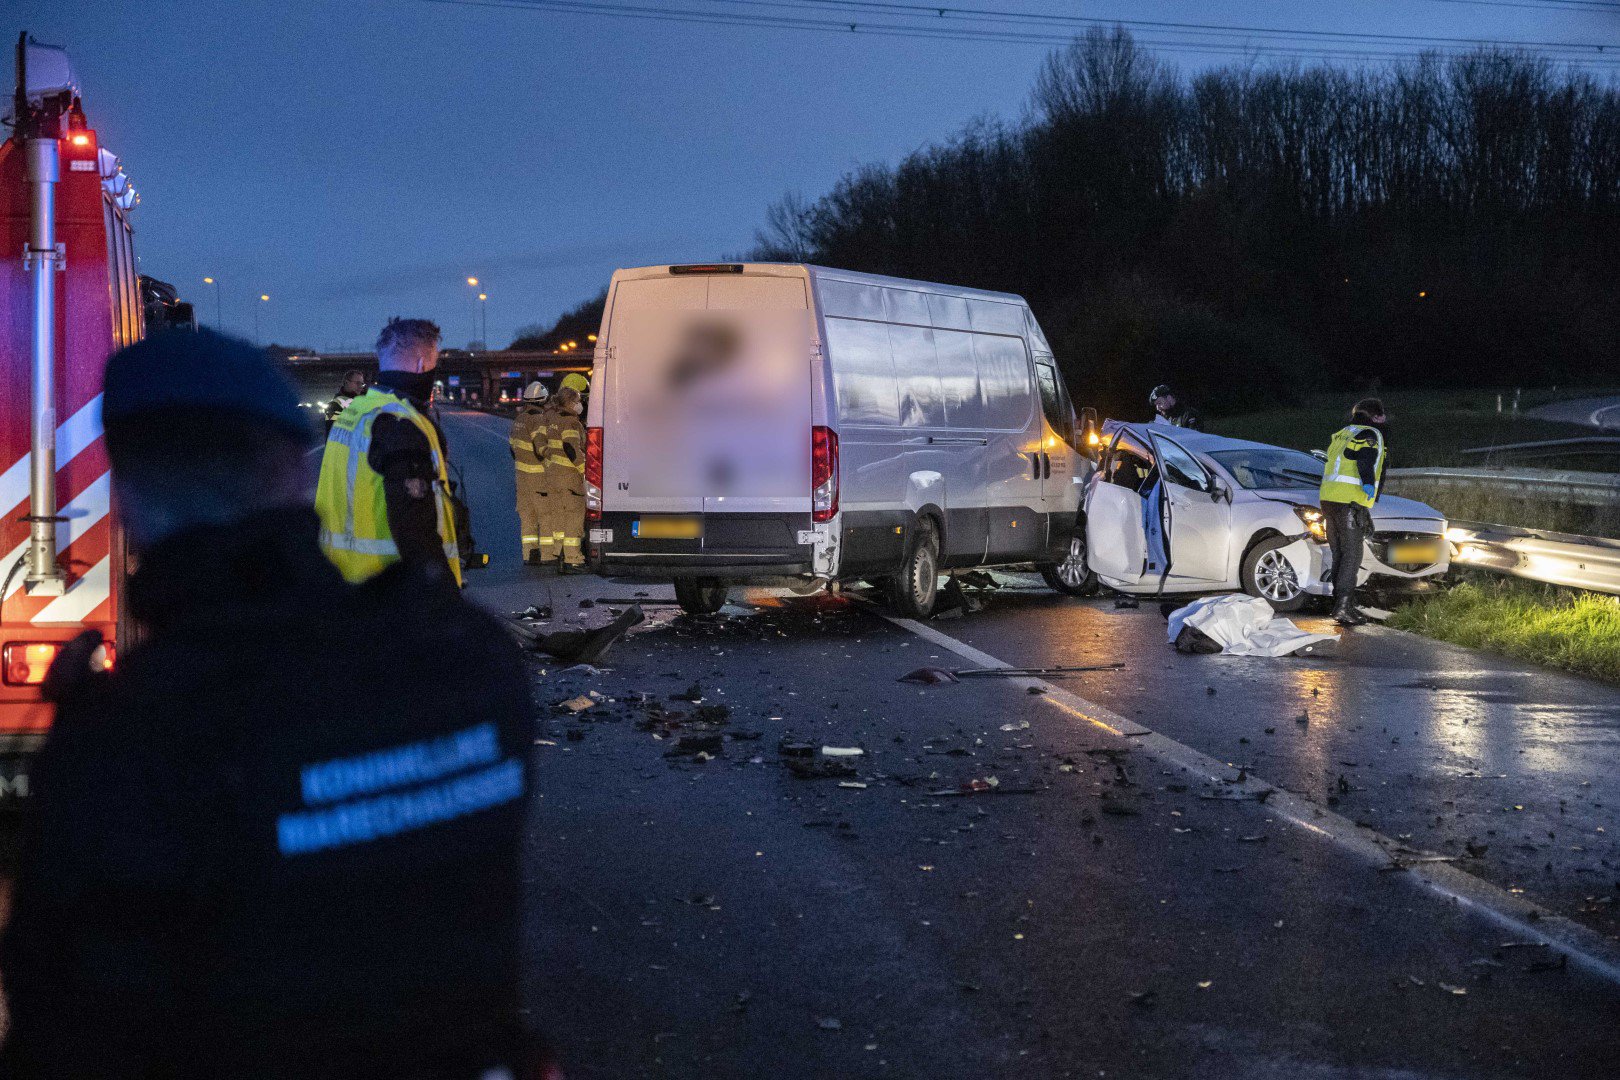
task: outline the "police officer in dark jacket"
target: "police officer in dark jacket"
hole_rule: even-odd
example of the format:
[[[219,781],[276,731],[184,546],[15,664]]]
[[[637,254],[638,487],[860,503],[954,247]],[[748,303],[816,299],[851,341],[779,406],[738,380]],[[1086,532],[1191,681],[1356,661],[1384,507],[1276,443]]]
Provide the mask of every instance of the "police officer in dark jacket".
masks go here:
[[[258,349],[206,332],[157,336],[114,355],[106,371],[105,437],[124,525],[140,560],[126,599],[147,636],[121,652],[111,673],[91,673],[92,632],[64,650],[45,687],[58,712],[34,776],[37,786],[0,961],[11,1017],[0,1062],[4,1078],[473,1078],[551,1075],[519,1009],[519,846],[527,791],[528,697],[518,652],[497,623],[465,602],[447,578],[404,561],[352,587],[321,554],[308,501],[307,431],[293,392]]]

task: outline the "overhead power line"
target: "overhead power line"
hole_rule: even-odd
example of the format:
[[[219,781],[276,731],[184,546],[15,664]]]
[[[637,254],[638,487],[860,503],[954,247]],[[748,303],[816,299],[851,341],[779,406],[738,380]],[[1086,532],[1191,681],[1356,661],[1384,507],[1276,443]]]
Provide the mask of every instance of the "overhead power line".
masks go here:
[[[652,21],[930,40],[1051,46],[1070,43],[1075,35],[1062,26],[1121,25],[1150,32],[1153,36],[1137,36],[1138,43],[1163,51],[1243,56],[1305,57],[1365,61],[1410,58],[1419,50],[1454,55],[1483,47],[1519,49],[1553,60],[1609,69],[1620,65],[1620,48],[1576,42],[1531,42],[1478,38],[1447,38],[1330,31],[1295,31],[1273,28],[1038,15],[1031,13],[914,5],[880,0],[695,0],[699,3],[724,6],[725,10],[590,0],[428,0],[455,6],[509,9],[544,14],[579,14]],[[770,15],[740,10],[744,7],[786,9],[830,15],[839,10],[870,11],[857,20],[814,17],[810,14]]]

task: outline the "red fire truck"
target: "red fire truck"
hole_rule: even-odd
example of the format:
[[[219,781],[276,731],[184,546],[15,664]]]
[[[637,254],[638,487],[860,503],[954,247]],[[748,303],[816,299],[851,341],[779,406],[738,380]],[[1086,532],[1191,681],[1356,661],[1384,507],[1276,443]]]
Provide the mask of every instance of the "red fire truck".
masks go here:
[[[104,365],[111,352],[139,338],[145,331],[129,215],[137,198],[115,155],[101,145],[83,110],[76,81],[64,50],[39,44],[24,34],[18,39],[16,91],[8,119],[12,133],[0,148],[0,786],[0,809],[28,795],[27,761],[42,740],[52,713],[40,698],[40,683],[61,645],[88,627],[101,631],[107,644],[97,662],[111,666],[118,634],[124,559],[122,538],[112,507],[107,457],[101,437],[100,398]]]

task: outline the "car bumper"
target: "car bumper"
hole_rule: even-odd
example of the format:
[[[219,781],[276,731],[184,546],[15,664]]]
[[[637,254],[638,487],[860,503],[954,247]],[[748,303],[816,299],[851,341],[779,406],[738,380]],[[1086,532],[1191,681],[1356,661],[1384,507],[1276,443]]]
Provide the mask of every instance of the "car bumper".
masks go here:
[[[1442,526],[1438,531],[1405,529],[1376,532],[1364,542],[1362,561],[1358,584],[1366,584],[1373,576],[1381,579],[1378,584],[1387,585],[1403,581],[1413,582],[1445,574],[1449,567],[1451,550]],[[1330,549],[1324,544],[1314,542],[1312,546],[1318,566],[1306,591],[1314,595],[1327,596],[1332,594],[1332,560]],[[1415,542],[1433,543],[1437,556],[1434,561],[1421,563],[1394,563],[1389,560],[1389,551],[1394,544]]]
[[[706,577],[733,581],[813,575],[813,546],[798,542],[802,532],[811,530],[810,514],[701,514],[701,536],[691,539],[638,539],[633,526],[643,514],[608,512],[587,531],[587,559],[593,571],[605,577],[664,579],[680,577]]]

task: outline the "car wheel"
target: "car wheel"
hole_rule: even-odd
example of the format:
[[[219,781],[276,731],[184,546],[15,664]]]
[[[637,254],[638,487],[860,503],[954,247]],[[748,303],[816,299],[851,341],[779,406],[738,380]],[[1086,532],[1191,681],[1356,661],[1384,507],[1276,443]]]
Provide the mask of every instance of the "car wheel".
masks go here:
[[[1240,570],[1240,584],[1245,593],[1265,599],[1276,611],[1288,612],[1297,610],[1305,604],[1308,594],[1293,567],[1280,552],[1294,541],[1286,537],[1277,536],[1265,539],[1254,545],[1244,557]]]
[[[711,578],[677,578],[674,583],[676,600],[685,613],[696,615],[711,614],[720,610],[726,602],[728,593],[727,587],[721,581]]]
[[[937,595],[939,572],[938,566],[939,550],[938,534],[931,520],[922,518],[913,531],[913,537],[900,572],[887,580],[886,586],[890,607],[902,617],[925,619],[932,613]]]
[[[1040,566],[1040,573],[1047,586],[1060,594],[1077,597],[1091,595],[1097,591],[1098,580],[1094,572],[1090,571],[1086,559],[1086,543],[1083,528],[1078,528],[1071,537],[1067,555],[1060,563]]]

